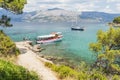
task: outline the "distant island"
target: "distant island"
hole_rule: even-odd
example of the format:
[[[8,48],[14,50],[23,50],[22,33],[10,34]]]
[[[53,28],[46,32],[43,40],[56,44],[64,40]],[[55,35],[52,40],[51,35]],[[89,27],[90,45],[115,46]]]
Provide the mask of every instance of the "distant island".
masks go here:
[[[78,20],[78,21],[83,22],[87,21],[90,22],[111,22],[114,18],[115,17],[120,16],[120,14],[112,14],[103,12],[89,11],[78,12],[74,11],[70,11],[59,8],[54,8],[50,9],[42,11],[41,9],[40,11],[26,12],[22,13],[24,14],[16,15],[3,9],[0,9],[0,13],[1,11],[0,15],[5,14],[9,16],[10,18],[11,16],[12,21],[23,22],[32,22],[30,21],[35,22],[75,22],[77,16]],[[58,12],[57,13],[57,14],[54,13]]]

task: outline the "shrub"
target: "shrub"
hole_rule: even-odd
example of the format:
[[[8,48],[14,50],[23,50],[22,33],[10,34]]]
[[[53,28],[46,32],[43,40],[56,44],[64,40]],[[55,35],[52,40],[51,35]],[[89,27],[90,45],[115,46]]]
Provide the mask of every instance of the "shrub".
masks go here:
[[[113,22],[119,24],[120,22],[120,16],[115,18],[114,18]]]
[[[90,77],[89,76],[91,75],[84,72],[80,71],[78,76],[77,77],[78,80],[89,80]]]
[[[36,73],[35,72],[31,72],[20,66],[14,65],[13,63],[6,61],[0,59],[0,80],[39,80],[39,79]]]
[[[2,32],[4,31],[0,31],[0,55],[5,55],[3,56],[12,55],[10,54],[18,55],[20,53],[18,49],[17,50],[16,46],[12,40],[4,33]]]
[[[46,66],[50,68],[54,71],[58,73],[59,78],[63,79],[64,78],[70,77],[75,78],[77,78],[78,73],[74,70],[69,67],[63,65],[59,66],[57,66],[53,64],[49,63],[45,63],[45,67]]]
[[[57,66],[53,64],[49,63],[45,63],[45,67],[46,66],[50,68],[54,71],[58,73],[59,78],[63,79],[68,77],[71,78],[69,77],[73,78],[77,78],[77,74],[78,75],[76,71],[73,69],[72,69],[69,67],[63,65]]]
[[[54,65],[53,64],[48,62],[46,62],[45,65],[46,66],[50,68]]]
[[[60,79],[67,80],[110,80],[106,77],[108,76],[104,74],[101,70],[91,69],[91,70],[92,71],[88,70],[88,66],[89,68],[90,69],[90,67],[85,64],[86,63],[82,63],[80,66],[79,70],[76,70],[71,68],[67,66],[61,65],[58,66],[54,64],[49,63],[45,63],[45,66],[47,66],[57,73]]]
[[[68,76],[71,77],[76,77],[77,72],[70,68],[66,66],[62,65],[63,66],[59,66],[58,69],[58,73],[60,77],[60,78],[64,78]]]
[[[116,75],[115,74],[112,78],[112,80],[120,80],[120,76]]]
[[[106,75],[103,73],[105,72],[103,72],[99,69],[100,70],[93,69],[91,72],[90,79],[93,80],[108,80]]]

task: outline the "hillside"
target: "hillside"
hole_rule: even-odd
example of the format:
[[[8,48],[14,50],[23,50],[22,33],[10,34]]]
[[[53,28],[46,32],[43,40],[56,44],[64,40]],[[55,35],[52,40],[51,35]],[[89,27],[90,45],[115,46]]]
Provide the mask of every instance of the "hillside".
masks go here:
[[[97,12],[93,11],[94,12],[90,11],[92,12],[82,12],[82,15],[81,13],[80,18],[84,19],[88,19],[89,18],[98,20],[102,22],[112,22],[112,21],[115,17],[120,16],[120,14],[113,14],[101,12]]]
[[[36,80],[40,80],[39,79],[36,73],[29,71],[26,69],[20,66],[16,65],[10,62],[13,62],[11,61],[10,60],[8,57],[13,57],[11,56],[18,55],[20,53],[18,49],[16,47],[15,43],[11,40],[10,39],[7,35],[3,33],[4,32],[0,30],[0,73],[1,77],[0,75],[0,80],[34,80],[32,79]]]
[[[0,16],[3,14],[5,14],[11,17],[12,17],[12,21],[17,21],[20,22],[18,21],[32,22],[30,21],[35,22],[74,22],[76,21],[76,17],[77,17],[77,21],[86,21],[90,22],[88,21],[97,22],[111,22],[114,18],[115,17],[120,16],[120,14],[113,14],[101,12],[97,12],[93,11],[89,12],[85,11],[80,13],[74,11],[70,11],[59,8],[51,8],[53,9],[44,10],[29,12],[24,12],[23,14],[17,15],[14,14],[5,10],[1,9],[0,10],[1,14],[0,12]]]
[[[3,33],[4,32],[0,30],[0,55],[4,55],[5,56],[14,54],[17,55],[19,54],[19,50],[17,49],[15,43],[14,45],[14,41],[13,43],[12,41],[7,35]]]
[[[54,8],[55,9],[50,9],[43,11],[37,11],[36,14],[30,17],[23,18],[28,21],[34,21],[37,22],[35,21],[40,22],[65,22],[63,21],[68,22],[75,21],[76,20],[76,16],[79,16],[79,13],[74,12],[65,10],[64,9]]]
[[[40,80],[39,79],[36,73],[32,72],[31,72],[27,70],[21,66],[16,65],[8,61],[2,60],[0,58],[0,66],[1,64],[0,69],[0,73],[1,77],[0,75],[0,80],[34,80],[32,79],[36,80]]]
[[[30,13],[25,12],[22,14],[16,15],[18,14],[13,14],[13,13],[8,11],[4,9],[0,9],[0,16],[3,15],[3,14],[9,16],[7,17],[11,17],[12,21],[13,21],[17,22],[22,21],[27,17],[34,15],[35,15],[35,12],[28,12]]]

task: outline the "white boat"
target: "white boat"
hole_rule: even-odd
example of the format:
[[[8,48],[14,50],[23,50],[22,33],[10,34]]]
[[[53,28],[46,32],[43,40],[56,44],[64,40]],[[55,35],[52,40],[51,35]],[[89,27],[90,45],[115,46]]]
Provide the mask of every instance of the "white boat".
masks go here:
[[[38,36],[37,39],[36,43],[41,44],[55,42],[62,41],[62,37],[63,37],[61,32],[56,32],[52,33],[48,35]]]
[[[76,16],[76,22],[74,26],[72,21],[72,25],[71,30],[78,31],[84,31],[85,29],[85,27],[79,26],[78,23],[78,17],[80,16]]]

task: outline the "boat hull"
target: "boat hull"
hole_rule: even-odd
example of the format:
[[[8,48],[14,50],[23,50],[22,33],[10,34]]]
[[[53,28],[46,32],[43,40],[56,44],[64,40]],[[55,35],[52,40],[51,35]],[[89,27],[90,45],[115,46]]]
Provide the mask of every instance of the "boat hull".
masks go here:
[[[71,28],[71,30],[83,31],[84,31],[84,28]]]

